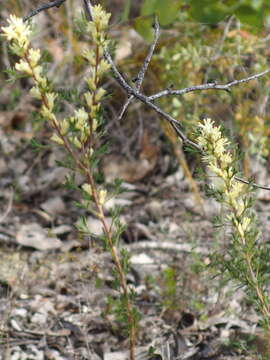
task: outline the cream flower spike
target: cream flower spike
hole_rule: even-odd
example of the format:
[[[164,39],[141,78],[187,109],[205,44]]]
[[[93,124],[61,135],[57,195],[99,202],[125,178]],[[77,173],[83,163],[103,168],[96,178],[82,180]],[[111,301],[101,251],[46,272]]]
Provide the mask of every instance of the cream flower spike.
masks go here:
[[[28,48],[29,44],[29,37],[31,33],[31,30],[29,26],[24,23],[22,18],[20,18],[15,15],[10,15],[9,19],[7,20],[9,24],[9,26],[0,28],[4,34],[2,35],[6,37],[8,41],[16,41],[20,47],[24,49],[25,50]]]

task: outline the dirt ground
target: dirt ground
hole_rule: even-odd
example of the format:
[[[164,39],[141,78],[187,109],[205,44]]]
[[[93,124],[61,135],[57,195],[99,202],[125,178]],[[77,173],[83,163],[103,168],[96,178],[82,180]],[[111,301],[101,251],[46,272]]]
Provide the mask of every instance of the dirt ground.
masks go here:
[[[107,296],[116,297],[118,292],[112,288],[113,279],[111,274],[112,262],[109,255],[103,251],[99,236],[102,232],[99,221],[76,207],[77,193],[63,188],[62,183],[67,170],[55,165],[55,160],[63,155],[57,147],[49,147],[36,154],[25,139],[28,131],[24,127],[19,130],[1,130],[1,190],[0,263],[1,359],[92,359],[121,360],[127,357],[128,342],[121,326],[109,312]],[[260,332],[256,330],[257,316],[246,302],[243,291],[230,284],[221,286],[222,280],[213,276],[207,266],[211,253],[220,247],[226,249],[228,238],[224,230],[218,232],[213,228],[212,219],[220,209],[213,200],[204,197],[203,210],[194,197],[181,169],[167,151],[168,144],[162,144],[157,122],[155,147],[159,150],[158,160],[144,172],[146,160],[139,157],[126,161],[124,156],[111,154],[109,160],[103,162],[102,169],[109,182],[118,172],[142,178],[123,182],[127,190],[107,204],[107,220],[110,221],[110,209],[115,206],[123,207],[121,219],[127,226],[120,244],[130,252],[131,269],[128,280],[137,293],[136,303],[142,315],[138,336],[138,359],[147,359],[147,352],[150,346],[155,347],[156,359],[236,359],[247,358],[246,348],[254,348],[256,352],[263,348]],[[86,215],[93,237],[80,236],[75,227],[81,215]],[[266,227],[263,231],[267,234],[268,201],[262,200],[257,206]]]

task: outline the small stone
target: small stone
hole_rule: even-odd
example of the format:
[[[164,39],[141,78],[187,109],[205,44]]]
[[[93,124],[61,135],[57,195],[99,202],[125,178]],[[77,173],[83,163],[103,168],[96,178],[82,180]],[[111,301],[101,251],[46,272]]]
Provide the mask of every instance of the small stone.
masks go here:
[[[64,213],[66,209],[65,204],[62,199],[61,197],[55,197],[51,198],[41,204],[41,208],[45,211],[51,215],[55,215]]]
[[[158,221],[159,221],[162,215],[162,213],[163,207],[161,202],[156,200],[152,200],[147,204],[146,209],[153,220]]]
[[[32,323],[41,324],[46,324],[48,316],[48,314],[44,312],[40,313],[42,312],[37,312],[32,316],[31,321]]]

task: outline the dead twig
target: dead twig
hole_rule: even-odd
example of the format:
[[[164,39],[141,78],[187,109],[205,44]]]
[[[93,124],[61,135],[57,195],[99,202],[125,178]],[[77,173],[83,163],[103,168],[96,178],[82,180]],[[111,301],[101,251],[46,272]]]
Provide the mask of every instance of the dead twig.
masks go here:
[[[14,196],[14,192],[13,189],[11,189],[6,210],[5,211],[1,217],[0,218],[0,224],[3,223],[6,218],[12,209],[13,200]]]
[[[154,39],[150,47],[147,55],[145,59],[137,76],[135,83],[135,88],[139,91],[141,87],[148,67],[151,60],[158,41],[159,36],[160,32],[160,29],[157,17],[156,15],[155,19],[154,28]],[[130,95],[127,101],[124,105],[119,115],[118,119],[121,120],[129,105],[132,101],[134,99],[134,95]]]
[[[176,253],[182,252],[191,253],[191,252],[205,255],[209,254],[209,250],[205,247],[194,247],[193,245],[185,243],[183,244],[177,244],[174,242],[164,241],[166,242],[154,241],[139,241],[139,242],[124,246],[130,251],[130,250],[139,251],[145,251],[151,249],[155,250],[159,250],[171,252],[178,252]]]
[[[266,70],[257,74],[244,78],[237,80],[232,81],[226,84],[218,84],[214,82],[201,85],[193,86],[182,89],[176,90],[169,88],[152,95],[151,95],[147,98],[151,101],[152,101],[165,96],[178,95],[182,95],[191,92],[195,91],[214,90],[221,90],[229,92],[231,87],[260,78],[269,73],[270,73],[270,68]]]
[[[257,184],[247,180],[240,178],[236,176],[235,175],[235,179],[238,181],[251,186],[257,188],[259,188],[265,190],[270,190],[270,187]]]
[[[160,115],[167,121],[171,124],[179,137],[185,145],[189,145],[198,150],[201,151],[200,146],[189,139],[187,137],[183,132],[179,129],[180,123],[170,115],[164,111],[150,100],[149,101],[149,97],[139,92],[137,89],[130,86],[119,71],[116,66],[112,59],[110,54],[106,48],[104,51],[104,56],[111,66],[111,68],[117,81],[126,92],[131,95],[138,99],[146,105],[151,108]]]
[[[36,9],[32,11],[27,15],[23,18],[23,21],[27,21],[28,20],[32,17],[43,11],[53,7],[58,7],[58,8],[67,0],[56,0],[46,4],[42,5]]]

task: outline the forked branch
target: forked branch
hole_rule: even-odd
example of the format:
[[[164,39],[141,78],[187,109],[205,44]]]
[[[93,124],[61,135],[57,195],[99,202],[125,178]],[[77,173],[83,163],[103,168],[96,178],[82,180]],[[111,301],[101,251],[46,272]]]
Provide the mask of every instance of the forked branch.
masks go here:
[[[185,145],[189,145],[203,153],[199,145],[189,139],[180,128],[181,124],[177,120],[167,113],[154,103],[155,100],[165,96],[176,96],[196,91],[215,90],[230,91],[232,87],[260,78],[270,73],[270,68],[262,72],[237,80],[232,81],[225,84],[219,84],[215,82],[193,86],[181,89],[176,89],[169,88],[152,95],[148,96],[139,91],[143,82],[147,68],[150,62],[159,37],[159,25],[156,17],[154,27],[154,39],[150,47],[146,57],[138,74],[134,87],[128,84],[124,77],[120,72],[114,62],[107,48],[104,52],[105,59],[110,63],[112,71],[116,80],[129,96],[127,101],[123,107],[119,116],[120,119],[124,114],[127,108],[133,99],[138,99],[147,106],[151,108],[163,118],[170,123],[177,135],[183,142]],[[59,7],[67,0],[55,0],[34,10],[24,17],[24,22],[42,11],[43,11],[53,7]],[[91,21],[91,9],[92,7],[91,0],[83,0],[85,10],[86,18]],[[266,190],[270,190],[270,187],[261,185],[236,177],[238,181]]]

